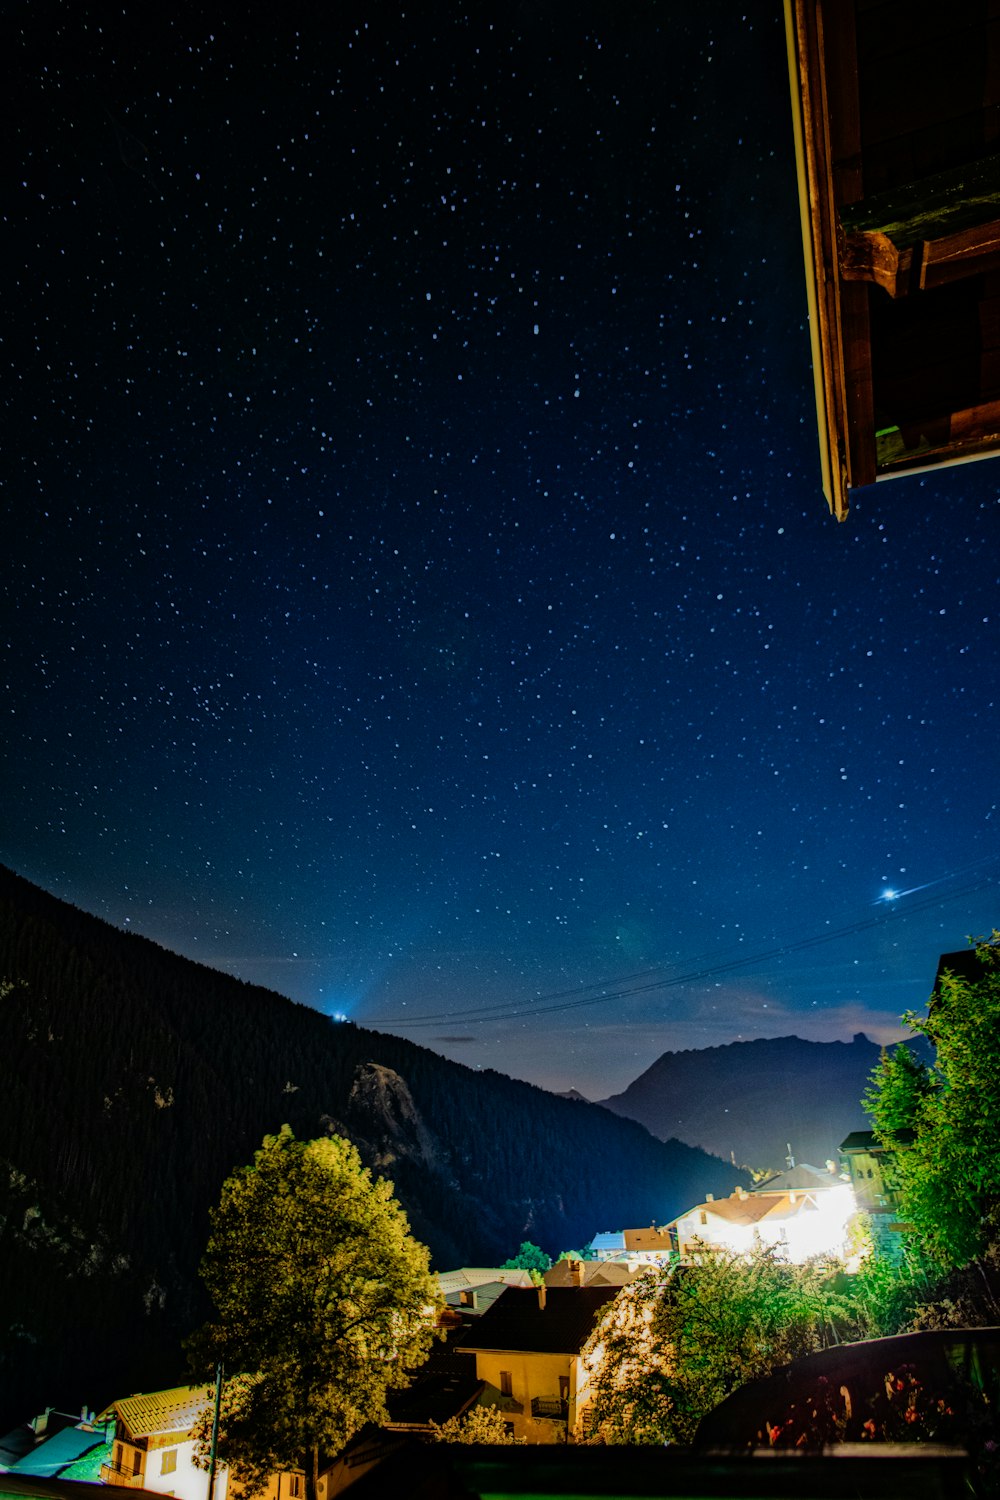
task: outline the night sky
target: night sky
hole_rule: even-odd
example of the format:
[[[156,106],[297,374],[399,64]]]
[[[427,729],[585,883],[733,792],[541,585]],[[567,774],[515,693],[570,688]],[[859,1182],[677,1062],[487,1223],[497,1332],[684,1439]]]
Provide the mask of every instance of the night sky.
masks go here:
[[[597,1098],[622,1088],[663,1051],[768,1035],[896,1037],[901,1011],[927,999],[938,955],[999,924],[996,709],[999,460],[877,485],[838,527],[821,495],[781,6],[656,1],[243,6],[33,0],[7,9],[3,278],[4,712],[0,860],[61,897],[190,956],[364,1025],[399,1032],[459,1060]]]

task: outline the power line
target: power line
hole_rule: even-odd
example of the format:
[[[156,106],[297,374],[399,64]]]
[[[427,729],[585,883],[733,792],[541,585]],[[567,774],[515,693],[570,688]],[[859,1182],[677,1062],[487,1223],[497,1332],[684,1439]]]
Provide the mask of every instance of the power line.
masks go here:
[[[969,896],[992,885],[996,876],[987,874],[963,885],[948,895],[937,894],[902,906],[887,906],[884,913],[858,920],[836,929],[774,946],[756,953],[698,967],[657,979],[653,977],[669,966],[660,966],[566,990],[554,991],[527,1001],[495,1002],[489,1005],[436,1012],[413,1019],[408,1017],[391,1017],[365,1023],[377,1026],[394,1026],[406,1029],[437,1026],[445,1022],[460,1022],[465,1025],[485,1024],[502,1020],[547,1015],[627,999],[661,990],[692,984],[756,964],[764,963],[879,927],[886,927],[902,918]],[[968,870],[987,861],[976,861]]]

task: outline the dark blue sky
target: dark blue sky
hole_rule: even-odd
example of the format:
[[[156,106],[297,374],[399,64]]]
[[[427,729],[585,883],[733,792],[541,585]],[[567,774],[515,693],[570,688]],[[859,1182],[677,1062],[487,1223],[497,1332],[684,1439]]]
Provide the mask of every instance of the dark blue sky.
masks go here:
[[[762,1035],[895,1036],[901,1011],[926,999],[938,955],[997,923],[996,548],[1000,464],[991,461],[877,486],[838,527],[821,498],[780,6],[600,5],[248,7],[237,20],[190,5],[39,3],[15,11],[9,69],[4,254],[5,731],[0,859],[53,892],[168,946],[368,1026],[386,1025],[459,1059],[598,1097],[622,1087],[664,1050]]]

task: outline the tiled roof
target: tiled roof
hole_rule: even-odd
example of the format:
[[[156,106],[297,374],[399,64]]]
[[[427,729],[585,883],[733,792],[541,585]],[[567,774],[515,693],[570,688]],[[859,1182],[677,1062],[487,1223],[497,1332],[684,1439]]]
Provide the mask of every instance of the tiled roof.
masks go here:
[[[610,1260],[580,1262],[582,1281],[576,1280],[568,1260],[560,1260],[543,1274],[546,1287],[560,1287],[600,1285],[621,1287],[632,1280],[638,1273],[634,1262]]]
[[[778,1222],[794,1218],[804,1213],[814,1212],[818,1209],[812,1192],[793,1191],[788,1193],[738,1196],[708,1202],[679,1217],[677,1223],[703,1211],[710,1220],[714,1217],[730,1224],[750,1226],[765,1221]],[[697,1224],[693,1231],[697,1238]]]
[[[461,1348],[469,1350],[505,1350],[535,1353],[560,1353],[575,1355],[582,1349],[602,1308],[618,1294],[618,1287],[585,1286],[545,1288],[545,1307],[541,1307],[538,1289],[510,1288],[462,1339]]]
[[[670,1237],[666,1229],[658,1229],[652,1225],[645,1228],[624,1230],[625,1247],[627,1251],[658,1251],[669,1252],[671,1246]]]
[[[463,1267],[452,1271],[437,1273],[437,1278],[443,1294],[466,1288],[494,1282],[526,1287],[532,1285],[530,1274],[527,1270],[498,1267],[490,1268]]]
[[[704,1203],[678,1217],[678,1223],[696,1213],[704,1212],[709,1218],[713,1217],[720,1218],[730,1223],[754,1224],[767,1215],[773,1204],[766,1199],[754,1198],[748,1194],[745,1198],[733,1197]]]
[[[213,1397],[212,1386],[184,1386],[159,1392],[135,1394],[114,1402],[111,1408],[124,1424],[133,1437],[188,1431]]]

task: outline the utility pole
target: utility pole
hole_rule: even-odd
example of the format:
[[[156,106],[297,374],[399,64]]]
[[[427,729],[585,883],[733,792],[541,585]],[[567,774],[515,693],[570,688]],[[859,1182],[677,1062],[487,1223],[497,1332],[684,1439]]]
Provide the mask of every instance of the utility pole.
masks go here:
[[[223,1365],[221,1361],[216,1366],[214,1406],[211,1438],[209,1476],[207,1500],[214,1500],[214,1495],[217,1465],[217,1450],[219,1422],[223,1376]]]

